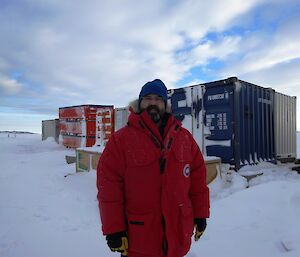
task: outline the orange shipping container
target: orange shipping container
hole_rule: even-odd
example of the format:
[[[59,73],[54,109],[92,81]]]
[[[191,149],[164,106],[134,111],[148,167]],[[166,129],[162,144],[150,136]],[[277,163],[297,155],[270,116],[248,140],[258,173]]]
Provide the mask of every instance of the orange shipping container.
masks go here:
[[[62,135],[62,141],[63,145],[69,148],[89,147],[90,147],[94,146],[95,142],[95,137],[76,136],[74,136],[76,135]]]
[[[96,145],[99,146],[105,146],[105,145],[111,136],[114,131],[114,111],[111,109],[103,109],[98,111],[97,110],[96,123]]]
[[[113,105],[81,105],[79,106],[75,106],[59,108],[60,129],[60,133],[63,139],[62,141],[64,146],[72,148],[85,147],[90,147],[95,145],[96,140],[99,136],[97,134],[97,118],[97,114],[99,111],[105,113],[105,118],[107,119],[105,123],[107,125],[106,130],[106,134],[105,139],[107,139],[113,131],[114,126],[113,121]],[[107,116],[108,114],[112,115],[111,117]]]
[[[63,134],[67,134],[85,136],[95,136],[96,132],[96,121],[83,121],[85,120],[73,121],[61,120],[60,123],[60,133]]]
[[[77,106],[63,107],[59,108],[59,119],[74,120],[96,120],[96,114],[98,110],[109,108],[113,111],[113,105],[81,105]]]

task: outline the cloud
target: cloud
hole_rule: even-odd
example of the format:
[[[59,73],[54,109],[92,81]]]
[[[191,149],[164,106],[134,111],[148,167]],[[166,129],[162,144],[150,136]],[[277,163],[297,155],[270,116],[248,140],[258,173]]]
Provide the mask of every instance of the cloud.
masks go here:
[[[258,0],[242,1],[238,0],[220,1],[216,0],[206,1],[202,1],[193,0],[189,1],[184,1],[178,6],[173,18],[177,21],[176,26],[177,25],[180,31],[182,31],[190,38],[197,41],[198,40],[205,36],[207,32],[212,31],[221,31],[225,30],[230,26],[232,21],[238,16],[244,14],[252,8],[257,4]]]
[[[246,74],[241,78],[246,80],[260,85],[266,87],[271,87],[279,92],[284,93],[288,95],[297,95],[300,99],[300,94],[299,90],[300,84],[298,73],[300,69],[300,57],[299,59],[288,62],[281,63],[275,66],[268,68],[262,69],[256,72]]]
[[[4,59],[0,57],[0,72],[2,70],[3,71],[7,69],[8,69],[8,65]]]
[[[0,90],[1,94],[8,95],[14,95],[20,93],[23,87],[21,83],[20,83],[14,79],[9,78],[0,75]]]
[[[298,30],[300,23],[300,19],[297,17],[285,20],[281,23],[278,26],[272,34],[268,33],[268,31],[258,30],[248,33],[239,41],[236,49],[238,49],[236,54],[241,58],[231,58],[222,72],[224,74],[231,74],[233,73],[243,75],[251,73],[256,73],[266,69],[271,69],[276,66],[291,62],[300,58],[300,47],[299,43],[300,37]]]
[[[99,102],[105,101],[107,96],[112,100],[128,93],[133,96],[138,86],[155,77],[161,77],[171,87],[184,76],[193,63],[189,64],[178,59],[175,52],[185,47],[187,40],[201,41],[203,36],[212,28],[223,29],[235,15],[247,11],[255,1],[244,4],[237,0],[231,0],[227,5],[220,1],[211,1],[211,4],[205,4],[198,1],[190,1],[178,2],[172,5],[167,2],[159,1],[144,2],[138,1],[89,1],[83,5],[80,1],[43,1],[42,4],[33,0],[28,0],[18,6],[15,1],[6,5],[6,13],[2,12],[2,19],[3,25],[0,29],[7,36],[8,40],[0,43],[4,58],[12,67],[16,67],[24,73],[24,79],[40,88],[50,99],[59,93],[58,99],[65,99],[69,98],[79,100],[82,94],[82,102],[92,92],[97,95]],[[201,56],[201,45],[192,52]],[[208,45],[211,55],[215,54],[212,46]],[[5,29],[5,25],[12,28],[12,31]],[[229,8],[228,5],[236,5],[236,8]],[[218,12],[226,8],[226,12]]]
[[[200,44],[193,49],[189,52],[187,58],[190,63],[191,63],[191,67],[199,65],[207,65],[211,59],[222,60],[226,60],[231,54],[235,53],[240,42],[240,37],[232,37],[224,36],[213,42],[214,41],[208,41]]]
[[[297,130],[300,130],[300,111],[299,113],[300,107],[300,90],[299,92],[300,84],[299,78],[300,62],[300,57],[299,59],[293,60],[289,62],[284,62],[279,64],[256,72],[246,74],[241,78],[258,85],[265,87],[270,87],[274,89],[278,92],[291,96],[297,96],[297,109],[296,113],[297,117]]]
[[[280,14],[279,5],[283,13],[293,0],[286,1],[283,5],[279,0],[233,0],[223,1],[217,0],[205,1],[191,0],[181,1],[177,0],[129,1],[101,1],[91,0],[84,2],[77,0],[46,0],[42,1],[30,0],[19,1],[13,0],[0,2],[0,32],[2,36],[0,43],[0,73],[7,82],[1,84],[1,92],[6,92],[1,98],[1,104],[10,107],[16,106],[39,112],[48,112],[62,106],[81,104],[113,104],[119,107],[124,106],[136,96],[144,83],[155,78],[161,78],[171,88],[179,86],[179,82],[190,76],[192,69],[200,67],[202,71],[212,74],[217,79],[234,75],[248,77],[267,68],[270,70],[280,64],[290,62],[298,56],[298,45],[297,18],[289,19],[281,19],[271,32],[263,26],[251,27],[256,21],[257,17],[255,12],[267,5],[268,14],[262,18],[272,23]],[[210,68],[213,62],[221,62],[223,67],[216,69]],[[23,74],[16,80],[9,75],[17,71]],[[191,82],[203,80],[202,74],[191,78]],[[234,32],[235,28],[243,29],[243,33]],[[267,9],[261,9],[262,16]]]

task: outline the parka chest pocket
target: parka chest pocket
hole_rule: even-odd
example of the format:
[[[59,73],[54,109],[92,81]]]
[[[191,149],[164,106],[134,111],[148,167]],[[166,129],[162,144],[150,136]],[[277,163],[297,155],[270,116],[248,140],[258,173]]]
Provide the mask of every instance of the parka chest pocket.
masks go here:
[[[126,146],[125,150],[126,156],[126,161],[127,167],[135,167],[148,166],[152,163],[158,158],[157,155],[157,150],[154,146],[152,141],[146,136],[141,136],[140,134],[132,132],[128,137],[126,141]]]
[[[127,162],[127,166],[130,167],[137,167],[148,166],[156,160],[156,155],[154,151],[148,148],[149,149],[144,148],[141,148],[137,149],[127,149],[126,154]]]

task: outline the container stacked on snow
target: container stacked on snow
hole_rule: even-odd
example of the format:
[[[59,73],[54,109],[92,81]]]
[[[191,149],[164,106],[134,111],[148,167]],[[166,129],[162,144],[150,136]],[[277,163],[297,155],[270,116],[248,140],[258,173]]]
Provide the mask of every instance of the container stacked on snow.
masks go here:
[[[114,119],[115,131],[119,130],[121,128],[127,124],[128,118],[130,112],[128,107],[124,107],[122,108],[115,108],[114,111]]]
[[[260,161],[275,161],[274,122],[274,114],[273,110],[274,100],[274,90],[269,88],[265,88],[233,78],[224,81],[205,84],[206,89],[204,97],[204,101],[206,112],[206,116],[211,114],[215,116],[209,124],[210,126],[211,135],[206,137],[206,150],[208,155],[215,153],[221,154],[223,161],[233,164],[238,168],[242,165],[256,163]],[[224,142],[228,141],[227,145],[220,145],[219,142]],[[226,126],[221,126],[218,124],[226,122]],[[220,95],[220,98],[214,99],[215,95]]]
[[[208,156],[216,156],[221,157],[223,163],[229,163],[237,169],[246,164],[252,164],[261,161],[274,161],[287,155],[292,158],[296,158],[296,147],[295,143],[296,131],[296,98],[288,96],[284,97],[270,88],[264,88],[233,77],[223,80],[176,89],[169,90],[169,96],[172,106],[172,112],[193,135],[203,153]]]
[[[275,93],[275,102],[274,107],[275,123],[278,126],[275,126],[276,156],[277,159],[286,160],[290,160],[296,158],[297,155],[296,150],[296,97],[289,96],[276,92]]]
[[[107,137],[113,132],[113,121],[108,127],[108,117],[106,117],[105,127],[101,127],[97,126],[97,113],[108,113],[111,115],[110,120],[111,121],[113,120],[113,106],[109,105],[81,105],[79,106],[63,107],[59,109],[60,130],[60,134],[62,138],[62,142],[64,146],[72,148],[85,147],[89,147],[93,146],[98,142],[103,142],[104,137],[102,141],[100,139],[101,135]],[[98,128],[104,130],[99,133]]]
[[[218,81],[169,90],[168,97],[171,103],[174,116],[182,122],[184,127],[191,132],[202,151],[204,155],[220,157],[223,163],[229,163],[237,169],[246,164],[252,164],[262,161],[274,161],[287,158],[292,159],[296,158],[296,97],[287,96],[277,92],[271,88],[264,88],[234,77]],[[97,145],[104,146],[113,131],[117,130],[126,125],[129,113],[128,108],[119,108],[113,109],[113,106],[93,105],[83,105],[59,108],[60,130],[64,145],[71,148],[86,147]]]
[[[42,140],[46,140],[49,137],[53,137],[58,144],[59,142],[59,119],[55,119],[51,120],[43,120],[42,123]]]
[[[96,111],[96,146],[105,146],[114,131],[114,112],[113,108],[102,108]]]

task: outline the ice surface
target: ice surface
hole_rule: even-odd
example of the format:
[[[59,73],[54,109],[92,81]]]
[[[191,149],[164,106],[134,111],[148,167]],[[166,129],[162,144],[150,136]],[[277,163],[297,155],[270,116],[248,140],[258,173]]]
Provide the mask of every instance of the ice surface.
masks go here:
[[[75,164],[66,164],[64,155],[75,155],[74,150],[67,150],[50,139],[41,142],[41,135],[19,135],[15,138],[0,133],[0,159],[1,163],[0,176],[0,257],[63,257],[67,256],[78,257],[111,257],[120,255],[108,250],[105,240],[101,233],[97,202],[96,175],[94,171],[83,173],[75,173]],[[211,217],[208,221],[208,227],[200,241],[192,244],[188,257],[212,257],[227,256],[233,257],[300,256],[300,175],[289,169],[290,164],[273,165],[268,163],[262,163],[258,165],[244,167],[237,173],[230,170],[228,165],[222,165],[221,174],[210,186],[211,192]],[[248,181],[245,176],[253,174],[262,174]],[[66,173],[73,175],[65,177]]]

